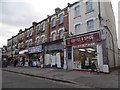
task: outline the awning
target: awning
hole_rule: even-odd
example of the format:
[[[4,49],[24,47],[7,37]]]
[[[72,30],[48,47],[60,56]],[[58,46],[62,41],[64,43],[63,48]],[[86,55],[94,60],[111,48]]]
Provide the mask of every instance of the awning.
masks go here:
[[[8,56],[12,54],[10,53],[4,53],[3,55],[4,55]]]
[[[19,52],[19,54],[23,54],[29,51],[27,50],[23,50]]]

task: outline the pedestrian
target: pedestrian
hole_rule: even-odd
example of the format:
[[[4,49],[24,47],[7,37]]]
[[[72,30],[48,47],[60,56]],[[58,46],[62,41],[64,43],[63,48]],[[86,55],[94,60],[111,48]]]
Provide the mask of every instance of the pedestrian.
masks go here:
[[[63,70],[64,65],[63,67],[64,63],[64,54],[65,53],[61,52],[61,67]]]
[[[32,60],[29,60],[29,65],[31,68],[32,64]]]
[[[25,64],[25,58],[23,58],[22,63],[23,67]]]
[[[17,63],[17,61],[18,60],[14,59],[14,67],[16,67]]]
[[[100,71],[98,66],[96,62],[94,61],[93,60],[91,67],[91,71],[93,72],[97,71],[98,74],[99,72]]]
[[[91,70],[93,73],[96,69],[96,66],[94,61],[93,61],[91,66]]]

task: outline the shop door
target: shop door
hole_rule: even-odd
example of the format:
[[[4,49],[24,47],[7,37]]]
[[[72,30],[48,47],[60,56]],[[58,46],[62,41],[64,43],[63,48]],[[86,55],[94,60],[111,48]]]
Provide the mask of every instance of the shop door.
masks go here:
[[[45,64],[46,66],[51,64],[51,54],[45,54]]]
[[[56,60],[57,68],[61,68],[61,62],[60,53],[57,53],[56,56]]]

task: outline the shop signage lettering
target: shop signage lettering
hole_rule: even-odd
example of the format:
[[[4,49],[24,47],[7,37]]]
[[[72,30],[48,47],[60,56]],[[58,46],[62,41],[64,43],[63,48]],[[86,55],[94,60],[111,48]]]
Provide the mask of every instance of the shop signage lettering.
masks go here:
[[[68,39],[66,39],[66,46],[70,46],[74,45],[87,43],[96,42],[101,40],[100,35],[99,33],[95,33],[93,34],[92,34],[81,36]]]
[[[87,43],[85,44],[75,45],[74,48],[86,47],[91,46],[93,46],[97,43]]]
[[[35,53],[42,52],[42,46],[35,46],[37,47],[32,47],[28,49],[29,53]]]

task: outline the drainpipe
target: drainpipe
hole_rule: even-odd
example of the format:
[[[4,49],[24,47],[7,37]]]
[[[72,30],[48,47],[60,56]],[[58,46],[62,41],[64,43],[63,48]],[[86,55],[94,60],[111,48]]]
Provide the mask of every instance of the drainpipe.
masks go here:
[[[107,27],[109,26],[102,25],[101,21],[104,20],[101,16],[100,1],[101,0],[98,0],[99,12],[99,16],[98,14],[100,26],[103,26],[106,30],[107,28],[107,30],[110,34],[112,38],[113,53],[114,63],[114,70],[116,68],[115,57],[115,52],[114,43],[113,36],[109,28]],[[107,20],[106,21],[107,23]]]

